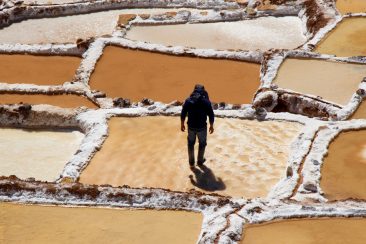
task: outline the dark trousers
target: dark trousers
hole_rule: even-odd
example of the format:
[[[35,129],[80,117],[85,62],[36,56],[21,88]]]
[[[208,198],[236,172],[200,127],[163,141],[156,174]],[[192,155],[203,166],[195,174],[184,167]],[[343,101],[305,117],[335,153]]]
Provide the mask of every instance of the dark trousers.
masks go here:
[[[203,163],[204,159],[205,148],[207,144],[207,127],[203,127],[205,128],[198,129],[192,128],[188,128],[188,138],[187,136],[188,144],[188,151],[189,163],[190,165],[194,165],[195,161],[194,152],[194,147],[196,140],[198,136],[199,146],[197,161],[199,163]]]

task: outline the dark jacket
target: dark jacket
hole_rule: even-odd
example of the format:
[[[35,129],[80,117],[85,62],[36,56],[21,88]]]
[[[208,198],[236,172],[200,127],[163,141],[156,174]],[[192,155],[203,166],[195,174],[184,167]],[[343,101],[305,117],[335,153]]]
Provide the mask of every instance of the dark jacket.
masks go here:
[[[212,125],[214,122],[214,113],[212,108],[211,103],[207,98],[198,92],[193,92],[190,97],[186,100],[183,106],[181,114],[181,118],[182,122],[186,117],[188,113],[188,126],[189,128],[200,129],[207,127],[207,115],[209,118],[209,120]]]

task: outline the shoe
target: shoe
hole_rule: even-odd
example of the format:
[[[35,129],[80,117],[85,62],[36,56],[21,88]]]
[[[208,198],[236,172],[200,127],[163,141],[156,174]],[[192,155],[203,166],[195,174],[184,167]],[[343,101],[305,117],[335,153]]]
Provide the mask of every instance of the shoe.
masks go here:
[[[203,161],[198,161],[197,164],[199,166],[203,166],[203,165],[206,161],[206,160],[204,157]]]

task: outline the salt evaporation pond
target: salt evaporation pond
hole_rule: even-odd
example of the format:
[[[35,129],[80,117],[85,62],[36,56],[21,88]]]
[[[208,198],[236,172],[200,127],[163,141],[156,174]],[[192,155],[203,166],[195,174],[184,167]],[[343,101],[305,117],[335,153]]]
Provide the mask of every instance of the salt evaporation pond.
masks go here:
[[[350,13],[357,13],[366,12],[366,1],[364,0],[337,0],[336,2],[336,6],[339,11],[343,14]]]
[[[144,98],[150,98],[154,100],[168,103],[177,100],[184,101],[192,91],[195,84],[200,83],[204,85],[209,92],[211,101],[218,102],[239,103],[237,104],[250,103],[259,85],[260,64],[228,60],[208,59],[192,57],[182,57],[145,51],[139,51],[110,46],[104,49],[104,53],[98,62],[95,70],[91,77],[90,84],[91,88],[103,91],[110,97],[119,97],[128,98],[134,101],[140,101]]]
[[[157,26],[136,26],[131,28],[127,33],[126,38],[133,40],[146,41],[146,42],[177,46],[186,46],[198,48],[221,49],[225,49],[260,50],[264,51],[272,48],[281,49],[293,49],[302,45],[307,40],[303,33],[301,20],[297,17],[264,17],[255,19],[233,22],[210,23],[198,24],[165,25]]]
[[[181,244],[196,243],[201,229],[202,215],[198,213],[179,211],[136,210],[76,207],[25,205],[5,203],[0,203],[0,225],[1,233],[0,240],[4,243],[109,243],[132,243],[136,244],[155,243],[176,243]]]
[[[69,3],[84,2],[88,2],[88,0],[24,0],[24,4],[35,4],[39,5],[50,4],[62,4]]]
[[[119,15],[123,14],[134,13],[138,14],[143,13],[151,14],[156,13],[163,13],[170,10],[164,9],[127,9],[123,10],[114,10],[94,13],[52,18],[34,19],[26,20],[19,23],[15,23],[10,26],[0,30],[0,43],[15,43],[30,44],[53,43],[75,43],[78,38],[83,38],[96,37],[112,33],[116,26]]]
[[[0,139],[1,137],[0,149],[1,153],[0,158],[0,175],[5,176],[15,175],[22,179],[32,177],[37,180],[48,181],[55,181],[62,172],[65,165],[72,157],[77,150],[84,136],[81,132],[68,130],[33,130],[5,128],[0,128]]]
[[[121,118],[112,118],[109,122],[109,136],[98,153],[93,157],[91,162],[81,174],[80,182],[90,184],[110,184],[114,186],[128,185],[132,187],[154,187],[182,191],[187,191],[192,188],[207,192],[214,192],[225,195],[250,198],[259,197],[265,197],[273,186],[284,176],[291,144],[300,132],[303,126],[297,123],[274,121],[261,122],[249,120],[227,119],[217,119],[214,134],[208,136],[208,146],[206,150],[206,167],[190,172],[187,156],[187,150],[186,133],[179,132],[180,124],[180,117],[159,117]],[[163,169],[165,177],[160,177]]]
[[[90,108],[97,108],[99,107],[85,97],[76,95],[68,95],[64,94],[60,95],[56,95],[34,94],[0,94],[0,104],[14,104],[25,103],[33,105],[46,104],[60,107],[65,108],[75,108],[84,106]]]
[[[322,171],[321,187],[327,199],[332,200],[342,200],[350,198],[362,199],[366,199],[366,130],[362,130],[360,131],[350,131],[341,133],[329,146],[328,153],[324,160]]]
[[[357,91],[358,87],[362,80],[366,75],[366,65],[344,63],[312,59],[290,59],[285,60],[280,67],[278,74],[274,81],[279,87],[292,90],[296,92],[318,96],[319,96],[328,101],[342,105],[346,105],[350,100],[353,94]]]
[[[61,56],[42,56],[19,54],[10,55],[4,54],[0,54],[0,83],[27,83],[39,85],[61,85],[65,82],[73,79],[76,71],[79,66],[81,61],[79,57]]]
[[[366,227],[366,218],[363,219],[359,218],[323,218],[319,219],[306,219],[284,220],[274,221],[262,224],[254,224],[245,226],[243,239],[240,243],[245,244],[262,244],[266,243],[297,244],[313,244],[317,243],[326,244],[342,243],[363,244],[366,238],[366,232],[364,231]]]
[[[358,56],[366,56],[366,27],[366,17],[355,17],[353,18],[346,18],[342,20],[334,30],[330,32],[322,42],[318,46],[315,51],[320,53],[329,54],[333,54],[337,56],[343,57]]]

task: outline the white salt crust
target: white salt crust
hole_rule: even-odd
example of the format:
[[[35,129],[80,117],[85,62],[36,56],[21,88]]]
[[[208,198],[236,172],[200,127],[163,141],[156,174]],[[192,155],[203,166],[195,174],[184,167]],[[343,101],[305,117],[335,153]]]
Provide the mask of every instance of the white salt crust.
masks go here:
[[[54,204],[81,206],[96,206],[114,208],[144,208],[184,210],[202,212],[204,217],[198,243],[239,243],[246,224],[259,223],[276,219],[303,217],[366,217],[366,201],[343,201],[327,203],[319,186],[320,168],[330,140],[343,130],[366,128],[366,120],[338,121],[343,120],[350,116],[363,99],[355,93],[347,105],[342,107],[322,101],[316,101],[313,96],[298,94],[307,98],[309,103],[320,103],[335,115],[332,121],[322,121],[288,113],[267,113],[265,120],[278,120],[298,122],[305,125],[303,130],[291,146],[291,153],[288,160],[288,171],[283,173],[283,177],[273,188],[265,199],[231,199],[223,204],[219,204],[219,200],[228,199],[218,196],[173,192],[161,189],[134,189],[126,187],[116,188],[108,186],[98,187],[102,192],[98,197],[91,199],[59,192],[56,197],[47,192],[39,182],[24,182],[37,188],[36,192],[23,190],[12,192],[0,187],[0,200],[23,203]],[[116,116],[127,117],[160,115],[177,116],[181,108],[172,104],[155,103],[146,107],[140,103],[128,108],[112,108],[112,98],[99,98],[99,92],[91,91],[88,85],[90,75],[105,46],[111,44],[119,46],[164,52],[180,55],[189,54],[204,57],[226,58],[250,61],[258,63],[262,61],[262,53],[239,51],[221,51],[162,46],[130,41],[120,37],[121,31],[117,30],[111,38],[99,38],[92,42],[88,50],[78,49],[75,44],[57,45],[0,45],[0,53],[31,53],[75,55],[84,57],[74,79],[59,86],[41,86],[25,84],[0,84],[0,92],[39,93],[67,92],[86,96],[100,105],[101,109],[95,110],[83,108],[73,109],[62,109],[47,105],[37,105],[32,107],[30,116],[10,116],[6,113],[0,113],[0,125],[14,127],[78,127],[86,134],[78,151],[66,165],[55,186],[61,190],[69,184],[64,182],[76,181],[82,171],[86,167],[94,153],[100,148],[108,134],[107,120],[111,117]],[[263,61],[261,74],[262,88],[270,88],[280,65],[286,57],[307,57],[344,62],[366,63],[366,59],[338,58],[328,55],[322,55],[305,51],[288,51],[284,50],[266,54],[270,57]],[[152,3],[131,1],[127,3],[111,3],[107,1],[97,1],[93,3],[82,3],[62,5],[65,9],[56,14],[61,15],[115,8],[123,6],[160,6],[167,3],[157,1]],[[331,16],[328,25],[315,33],[306,33],[308,38],[314,37],[303,47],[307,49],[316,43],[331,29],[333,24],[340,19],[338,12],[333,5],[327,5],[328,1],[316,0],[322,11]],[[231,104],[214,111],[218,117],[228,118],[255,119],[257,115],[250,105],[243,105],[237,110],[233,110]],[[172,1],[166,6],[203,8],[208,6],[217,8],[238,7],[237,3],[220,1],[200,3],[193,1]],[[119,192],[134,195],[131,201],[114,200],[107,197],[110,192]],[[317,188],[317,192],[311,194],[305,190],[303,184],[299,184],[300,174],[303,178],[303,183],[313,183]],[[46,8],[46,6],[36,7],[22,16],[12,17],[12,21],[34,17],[37,8]],[[0,6],[0,14],[12,12],[14,7],[7,1]],[[291,10],[298,10],[304,24],[310,16],[304,16],[304,9],[291,6]],[[3,105],[0,109],[9,110],[16,114],[17,105]],[[212,21],[218,15],[210,10],[208,16],[212,15]],[[280,7],[285,14],[290,8]],[[362,82],[359,89],[366,89],[366,85]],[[205,206],[203,201],[213,201]],[[319,164],[314,165],[314,160],[318,160]],[[0,180],[0,185],[8,180]],[[46,12],[43,17],[52,15]],[[153,194],[145,198],[144,194]],[[105,7],[101,3],[108,3]]]

